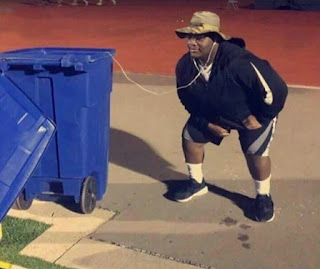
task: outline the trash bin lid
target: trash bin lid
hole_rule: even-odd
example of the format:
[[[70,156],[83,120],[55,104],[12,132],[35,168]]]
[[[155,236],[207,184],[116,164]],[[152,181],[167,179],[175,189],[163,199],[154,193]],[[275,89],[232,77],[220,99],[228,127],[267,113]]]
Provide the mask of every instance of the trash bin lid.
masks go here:
[[[0,222],[1,222],[24,187],[38,163],[53,135],[55,128],[52,122],[44,117],[38,107],[11,81],[3,74],[0,73]]]
[[[32,66],[36,70],[43,70],[43,66],[73,67],[78,71],[84,71],[84,65],[92,63],[108,58],[112,57],[115,53],[115,49],[84,48],[67,48],[50,47],[46,48],[35,48],[23,49],[12,51],[8,51],[0,54],[0,70],[5,71],[11,66]]]

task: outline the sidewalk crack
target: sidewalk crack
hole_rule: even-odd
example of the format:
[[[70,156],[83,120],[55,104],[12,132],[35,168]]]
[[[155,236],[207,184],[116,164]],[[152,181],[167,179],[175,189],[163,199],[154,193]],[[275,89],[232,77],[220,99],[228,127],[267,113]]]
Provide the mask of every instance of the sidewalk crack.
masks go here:
[[[68,252],[83,239],[87,236],[84,236],[82,237],[73,244],[65,251],[55,260],[52,262],[55,264]]]
[[[188,260],[181,259],[162,254],[146,250],[142,249],[132,246],[127,246],[111,241],[106,241],[102,239],[97,239],[90,236],[89,239],[94,241],[99,242],[110,244],[118,247],[128,249],[133,251],[138,252],[157,257],[163,259],[173,261],[180,263],[191,265],[199,268],[208,269],[217,269],[214,267],[205,265]]]

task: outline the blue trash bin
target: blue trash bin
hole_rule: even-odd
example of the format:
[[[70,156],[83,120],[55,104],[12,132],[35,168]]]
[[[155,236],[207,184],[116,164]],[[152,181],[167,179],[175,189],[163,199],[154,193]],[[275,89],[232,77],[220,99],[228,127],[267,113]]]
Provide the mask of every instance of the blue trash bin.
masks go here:
[[[42,112],[45,117],[51,119],[56,126],[56,132],[31,177],[25,186],[22,199],[16,201],[31,201],[36,198],[44,200],[55,200],[63,196],[73,197],[75,202],[80,205],[80,210],[84,213],[91,213],[95,206],[96,200],[101,200],[106,192],[107,182],[109,143],[110,115],[110,94],[112,90],[112,56],[116,51],[111,49],[54,48],[33,48],[7,52],[0,54],[2,75],[6,77],[20,89]]]

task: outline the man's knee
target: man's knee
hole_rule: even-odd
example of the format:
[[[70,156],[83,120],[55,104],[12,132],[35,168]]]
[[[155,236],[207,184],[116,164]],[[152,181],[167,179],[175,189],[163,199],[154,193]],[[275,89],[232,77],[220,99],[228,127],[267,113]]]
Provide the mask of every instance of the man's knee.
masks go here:
[[[203,149],[205,144],[201,143],[199,143],[185,139],[186,138],[182,138],[183,149],[184,148],[188,150],[199,150]]]
[[[188,163],[196,163],[194,164],[202,163],[204,158],[204,144],[198,143],[192,142],[194,141],[189,141],[185,139],[183,139],[183,149],[185,157],[185,161]]]
[[[251,154],[245,154],[245,157],[247,162],[248,168],[252,176],[255,180],[263,180],[268,177],[270,176],[271,170],[271,161],[269,156],[263,156]]]

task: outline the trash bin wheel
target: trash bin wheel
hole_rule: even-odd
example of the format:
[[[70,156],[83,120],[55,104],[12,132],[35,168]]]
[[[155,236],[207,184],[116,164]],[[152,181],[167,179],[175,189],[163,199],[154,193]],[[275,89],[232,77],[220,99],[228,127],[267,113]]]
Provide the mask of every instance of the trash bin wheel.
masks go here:
[[[84,181],[82,187],[81,195],[80,200],[80,209],[81,213],[88,214],[92,213],[95,208],[97,200],[97,188],[96,179],[92,176],[88,176]]]
[[[28,200],[26,200],[25,197],[25,191],[22,191],[19,195],[14,203],[12,208],[20,210],[27,210],[31,207],[33,200],[34,199]]]

